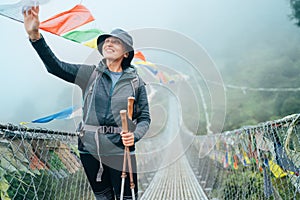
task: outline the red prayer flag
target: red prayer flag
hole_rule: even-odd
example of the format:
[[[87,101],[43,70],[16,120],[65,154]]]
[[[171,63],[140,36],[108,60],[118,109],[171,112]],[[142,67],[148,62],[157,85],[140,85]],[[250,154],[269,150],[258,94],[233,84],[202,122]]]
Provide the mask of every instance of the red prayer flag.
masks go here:
[[[234,155],[234,169],[238,169],[238,159],[237,155]]]
[[[142,54],[143,53],[139,51],[135,53],[134,57],[137,58],[138,58],[146,62],[145,56]]]
[[[76,28],[94,20],[94,18],[91,14],[89,10],[85,7],[80,4],[67,11],[58,14],[40,23],[40,27],[39,28],[48,32],[50,32],[57,35],[61,35]]]
[[[157,73],[157,77],[158,76],[161,83],[167,83],[167,80],[163,73],[161,71]]]

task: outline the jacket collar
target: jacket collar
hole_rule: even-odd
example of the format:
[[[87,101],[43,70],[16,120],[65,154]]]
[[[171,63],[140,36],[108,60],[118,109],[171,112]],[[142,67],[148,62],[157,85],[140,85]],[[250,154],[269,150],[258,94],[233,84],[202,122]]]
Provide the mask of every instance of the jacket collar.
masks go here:
[[[98,65],[96,69],[97,70],[103,73],[106,71],[107,73],[109,70],[107,66],[104,62],[104,60],[101,60]],[[131,75],[132,73],[132,75],[136,74],[136,70],[134,66],[132,65],[128,67],[123,70],[123,73],[126,74]]]

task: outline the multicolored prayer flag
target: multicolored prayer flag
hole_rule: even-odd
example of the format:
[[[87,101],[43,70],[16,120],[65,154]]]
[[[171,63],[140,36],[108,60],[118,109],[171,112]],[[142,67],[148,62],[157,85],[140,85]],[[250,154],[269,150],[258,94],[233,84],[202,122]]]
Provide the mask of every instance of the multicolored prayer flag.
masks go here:
[[[40,29],[60,36],[66,39],[70,40],[74,42],[80,43],[91,48],[97,49],[97,37],[105,32],[95,28],[84,30],[79,30],[82,26],[86,24],[95,20],[91,13],[87,8],[80,4],[67,11],[58,14],[40,23]]]
[[[40,29],[60,36],[64,38],[75,42],[80,43],[86,46],[97,49],[97,39],[100,35],[104,33],[104,32],[98,29],[78,30],[78,28],[94,20],[94,18],[90,12],[87,8],[80,4],[67,11],[58,14],[40,23]],[[173,83],[175,79],[170,79],[168,75],[164,71],[158,70],[156,65],[146,60],[145,56],[141,51],[137,51],[134,56],[135,59],[140,59],[133,64],[144,67],[161,83]]]
[[[229,166],[228,157],[228,153],[226,150],[225,156],[224,159],[223,157],[224,161],[223,167],[226,168]]]
[[[243,155],[245,162],[246,165],[250,165],[251,163],[251,162],[246,152],[244,151],[243,150]]]

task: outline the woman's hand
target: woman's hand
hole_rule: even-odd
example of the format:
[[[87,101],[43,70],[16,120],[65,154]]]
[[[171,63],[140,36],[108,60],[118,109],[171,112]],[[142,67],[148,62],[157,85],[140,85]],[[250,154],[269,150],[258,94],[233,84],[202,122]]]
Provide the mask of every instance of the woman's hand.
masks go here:
[[[124,145],[125,146],[129,147],[134,145],[134,134],[131,132],[121,132],[122,141]]]
[[[28,10],[26,10],[23,12],[24,20],[24,26],[26,31],[28,35],[31,40],[36,40],[40,39],[39,27],[40,23],[39,18],[39,6],[35,6],[37,7],[32,7]]]

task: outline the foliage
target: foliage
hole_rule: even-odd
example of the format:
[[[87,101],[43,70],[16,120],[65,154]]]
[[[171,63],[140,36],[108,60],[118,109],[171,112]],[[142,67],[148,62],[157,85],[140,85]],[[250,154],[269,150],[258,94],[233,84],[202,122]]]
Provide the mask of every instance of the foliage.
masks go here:
[[[276,178],[272,179],[272,183],[275,188],[276,186],[276,191],[277,189],[278,193],[282,199],[287,199],[293,197],[293,199],[300,199],[300,193],[298,192],[294,192],[294,189],[295,187],[291,182],[290,178],[287,175],[286,177],[277,179]]]
[[[82,195],[89,196],[89,192],[82,194],[82,191],[87,191],[89,187],[88,182],[82,178],[85,177],[82,167],[75,172],[69,172],[57,153],[52,150],[47,151],[47,162],[44,167],[39,168],[38,165],[39,161],[30,160],[34,157],[26,155],[27,152],[31,152],[29,146],[23,145],[27,142],[22,141],[22,143],[16,140],[8,142],[5,140],[1,140],[0,145],[1,154],[0,165],[0,199],[6,200],[15,199],[13,200],[34,199],[83,199]],[[40,152],[46,152],[47,147]],[[16,146],[19,148],[14,148]]]
[[[222,194],[223,192],[222,198],[225,200],[238,199],[242,199],[253,200],[260,199],[264,196],[263,179],[262,173],[258,173],[247,170],[239,173],[235,172],[233,173],[227,172],[228,174],[227,178],[224,181],[222,185]]]
[[[265,42],[255,43],[244,51],[239,53],[237,57],[225,62],[225,66],[221,70],[225,84],[240,86],[240,89],[232,88],[227,88],[226,93],[227,98],[226,117],[224,131],[239,128],[248,125],[255,125],[258,123],[281,118],[294,113],[299,113],[300,104],[299,100],[300,96],[300,91],[289,91],[284,88],[300,88],[300,82],[299,76],[300,72],[300,57],[295,55],[300,53],[299,43],[300,37],[290,38],[291,42],[287,42],[286,38],[282,38],[274,43]],[[264,89],[276,88],[280,90],[264,90]]]
[[[51,157],[50,161],[49,159],[49,164],[53,169],[58,170],[62,169],[66,169],[65,165],[62,162],[58,156],[54,151],[49,151],[49,153]]]
[[[10,200],[9,196],[7,192],[8,188],[9,188],[9,184],[7,180],[5,179],[4,175],[6,174],[5,170],[3,170],[0,166],[0,199],[5,200]]]
[[[68,177],[62,178],[58,178],[54,176],[50,171],[41,170],[39,175],[32,176],[32,175],[24,172],[20,172],[20,175],[12,174],[6,174],[5,177],[9,184],[9,188],[7,192],[10,198],[15,200],[32,199],[44,199],[51,196],[54,199],[75,199],[75,197],[81,197],[82,194],[78,194],[82,190],[76,186],[80,185],[85,188],[87,186],[81,183],[82,180],[77,177],[84,175],[81,169],[74,174],[68,174]],[[72,180],[72,185],[67,183]]]
[[[292,9],[292,20],[293,18],[296,22],[295,24],[300,27],[300,0],[290,0],[290,4]]]

